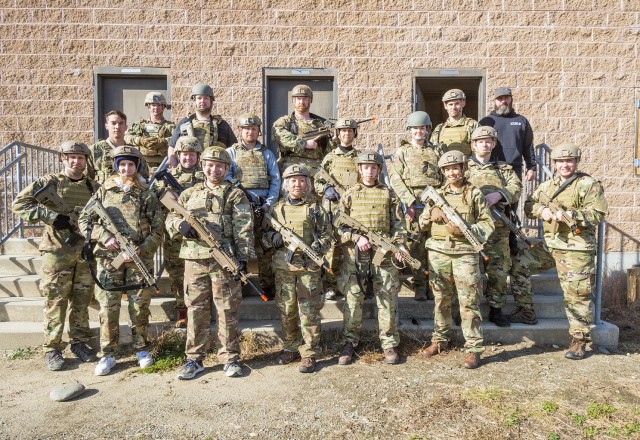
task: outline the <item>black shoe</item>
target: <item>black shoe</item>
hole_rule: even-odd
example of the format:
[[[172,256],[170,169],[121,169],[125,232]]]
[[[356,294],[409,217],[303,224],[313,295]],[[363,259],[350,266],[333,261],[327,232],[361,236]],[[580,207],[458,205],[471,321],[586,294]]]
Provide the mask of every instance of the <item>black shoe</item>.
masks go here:
[[[510,321],[508,317],[502,314],[502,309],[493,307],[490,307],[490,311],[489,315],[488,320],[494,324],[499,327],[510,327]]]
[[[45,358],[45,364],[49,370],[54,371],[58,371],[63,369],[65,361],[60,350],[53,350],[46,353]]]
[[[83,362],[94,362],[96,359],[96,355],[93,350],[84,343],[72,343],[71,346],[71,352]]]

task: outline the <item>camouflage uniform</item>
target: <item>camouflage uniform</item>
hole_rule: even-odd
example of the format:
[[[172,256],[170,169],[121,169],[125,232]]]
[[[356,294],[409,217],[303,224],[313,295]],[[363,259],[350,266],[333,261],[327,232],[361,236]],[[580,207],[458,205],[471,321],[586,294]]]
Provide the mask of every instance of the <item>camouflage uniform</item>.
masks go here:
[[[89,325],[88,307],[93,297],[94,283],[89,270],[89,264],[81,257],[82,239],[72,246],[64,243],[70,235],[70,230],[55,230],[52,225],[58,214],[70,215],[69,212],[55,211],[55,207],[39,205],[33,194],[50,184],[55,185],[56,192],[78,213],[98,188],[98,183],[86,177],[79,181],[73,181],[63,173],[41,177],[19,193],[13,203],[13,212],[29,223],[41,221],[45,223],[42,240],[39,247],[42,256],[41,281],[39,286],[41,294],[45,299],[44,312],[44,323],[45,341],[43,348],[45,353],[54,350],[62,351],[65,347],[62,337],[68,307],[70,307],[69,322],[69,337],[71,343],[89,343],[91,336]]]
[[[422,229],[430,231],[430,237],[427,241],[430,281],[430,285],[435,298],[434,327],[432,342],[445,344],[449,341],[452,316],[451,303],[456,291],[459,299],[463,333],[465,340],[465,347],[469,353],[480,353],[484,351],[483,342],[482,321],[479,306],[482,285],[479,264],[479,255],[464,237],[450,235],[445,226],[431,222],[429,210],[425,209],[419,220]],[[486,206],[482,192],[468,183],[462,189],[456,190],[447,183],[438,191],[469,225],[480,241],[485,242],[495,229],[489,210]]]
[[[305,255],[298,251],[294,253],[290,262],[286,262],[287,247],[275,250],[272,261],[276,282],[276,301],[281,314],[282,336],[285,351],[292,352],[299,351],[302,358],[316,358],[320,353],[319,343],[321,332],[321,269],[313,262],[308,260]],[[288,197],[278,201],[268,212],[285,227],[296,234],[310,247],[317,240],[319,248],[318,253],[322,255],[329,249],[331,242],[332,227],[325,210],[315,201],[309,201],[310,197],[294,200]],[[268,248],[273,247],[274,232],[268,229],[262,236],[263,245]]]
[[[140,123],[134,123],[131,129],[128,130],[125,135],[125,141],[128,145],[137,146],[144,157],[148,165],[153,169],[158,167],[167,154],[169,141],[175,128],[175,124],[169,121],[165,120],[159,123],[154,123],[149,120],[141,119]],[[149,138],[158,138],[154,143],[149,144]]]
[[[494,222],[495,228],[484,247],[486,253],[490,260],[485,263],[485,272],[488,278],[487,291],[487,298],[490,306],[495,308],[502,309],[506,303],[507,281],[508,272],[511,265],[511,255],[509,245],[509,228],[499,220]],[[485,164],[481,163],[473,156],[468,162],[468,169],[467,176],[470,183],[481,190],[485,196],[490,193],[497,192],[502,194],[503,200],[493,206],[503,212],[508,205],[516,204],[519,199],[522,186],[520,181],[513,171],[511,166],[503,162],[490,162]]]
[[[242,296],[240,282],[236,280],[212,258],[210,246],[202,240],[182,238],[179,258],[185,259],[185,301],[188,308],[186,354],[189,360],[203,361],[211,347],[211,301],[217,310],[217,319],[218,359],[225,364],[238,361],[240,353],[240,343],[238,327],[238,313]],[[246,261],[253,256],[253,221],[249,202],[245,194],[227,180],[212,188],[206,182],[199,182],[182,193],[179,198],[179,203],[200,218],[207,221],[222,238],[221,246],[232,253],[238,261]],[[179,225],[185,220],[179,215],[172,211],[167,217],[166,226],[172,240],[180,240]]]
[[[98,142],[90,147],[92,154],[88,159],[87,168],[87,174],[90,178],[94,178],[98,183],[103,184],[109,177],[117,174],[113,166],[113,162],[112,151],[117,148],[109,139],[100,139]],[[149,168],[146,160],[142,159],[140,167],[140,173],[145,179],[149,178]]]
[[[532,248],[518,240],[517,243],[517,254],[511,258],[512,264],[509,273],[511,280],[511,291],[514,297],[517,307],[527,310],[533,311],[534,307],[532,289],[530,277],[555,267],[555,261],[550,253],[545,247],[543,243],[538,243]]]
[[[569,332],[575,340],[589,340],[593,319],[591,307],[591,299],[595,278],[596,237],[598,224],[602,221],[607,210],[607,204],[601,184],[595,178],[583,173],[577,173],[578,177],[562,190],[552,201],[570,212],[579,225],[580,233],[575,235],[569,226],[562,222],[554,223],[544,222],[544,240],[555,261],[561,286],[564,293],[564,303],[570,327]],[[539,194],[543,192],[551,198],[562,184],[561,178],[555,175],[553,179],[541,183],[525,202],[525,213],[531,218],[540,218],[540,214],[545,205],[540,202]]]
[[[128,185],[120,185],[120,176],[111,176],[96,193],[95,197],[101,202],[113,220],[117,229],[130,240],[140,253],[140,257],[148,269],[153,271],[153,256],[162,240],[164,215],[155,194],[138,174],[134,174],[134,184]],[[118,349],[121,297],[124,292],[128,299],[128,308],[134,348],[140,350],[146,347],[148,343],[147,333],[150,313],[149,306],[153,290],[150,286],[139,290],[119,291],[108,291],[96,286],[95,296],[100,305],[100,343],[102,356],[111,356]],[[90,220],[94,223],[92,237],[97,243],[95,253],[97,260],[97,276],[104,288],[112,288],[120,286],[145,283],[144,278],[133,262],[126,262],[116,269],[111,264],[121,251],[106,249],[105,244],[113,235],[114,225],[107,225],[101,220],[93,221],[84,210],[79,218],[82,231]]]
[[[405,227],[411,243],[409,249],[411,256],[421,261],[427,261],[427,253],[425,245],[428,236],[419,229],[418,220],[423,210],[423,205],[419,204],[419,196],[427,184],[436,188],[440,186],[442,181],[442,175],[437,163],[443,152],[439,146],[425,142],[422,147],[418,147],[406,141],[402,141],[395,153],[393,161],[393,166],[389,169],[391,186],[404,206],[409,207],[414,206],[415,216],[412,222],[405,218]],[[427,276],[421,271],[413,271],[413,286],[417,294],[427,290]]]
[[[371,270],[378,312],[377,316],[380,342],[383,349],[396,348],[399,344],[400,338],[397,326],[397,297],[400,287],[398,270],[392,262],[393,255],[386,255],[379,266],[373,265],[371,261],[374,250],[364,253],[359,252],[359,257],[356,261],[356,252],[352,244],[357,242],[360,237],[348,228],[340,227],[337,232],[341,243],[349,246],[345,255],[338,282],[340,289],[345,295],[343,334],[347,342],[351,342],[354,347],[359,343],[362,323],[362,311],[365,293],[360,287],[356,275],[356,263],[358,267],[358,272],[364,275]],[[404,245],[406,235],[398,200],[393,190],[380,183],[372,187],[359,183],[346,191],[340,201],[339,209],[352,217],[374,232],[390,237],[396,245]]]
[[[179,137],[184,136],[195,136],[199,141],[203,149],[217,145],[217,146],[230,147],[238,141],[230,126],[220,115],[210,115],[209,120],[202,121],[197,119],[196,114],[194,113],[180,120],[177,125],[169,142],[169,146],[174,147]]]
[[[443,123],[438,124],[431,134],[430,140],[432,144],[437,145],[442,144],[444,151],[450,151],[455,150],[460,151],[468,158],[471,154],[471,136],[474,130],[479,126],[477,121],[464,115],[459,120],[454,121],[449,118]]]

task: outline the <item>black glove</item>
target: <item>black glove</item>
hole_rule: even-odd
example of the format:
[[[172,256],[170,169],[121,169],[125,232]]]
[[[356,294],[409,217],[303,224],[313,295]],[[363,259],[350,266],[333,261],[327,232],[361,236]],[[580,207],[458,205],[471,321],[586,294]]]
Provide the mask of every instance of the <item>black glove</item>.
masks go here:
[[[278,249],[283,247],[284,245],[284,241],[282,235],[277,232],[273,234],[272,239],[272,244],[275,249]]]
[[[338,202],[340,199],[340,197],[338,193],[332,186],[329,186],[325,189],[324,194],[324,198],[330,201],[334,202]]]
[[[195,229],[194,229],[186,220],[181,222],[178,228],[180,234],[184,236],[185,238],[196,239],[198,238],[198,235]]]
[[[52,225],[54,229],[59,230],[69,229],[71,228],[71,224],[70,222],[71,218],[69,216],[62,214],[58,214],[54,220],[53,224]]]
[[[313,251],[317,253],[320,253],[321,251],[321,247],[322,247],[320,242],[318,241],[314,241],[310,246]]]
[[[234,275],[234,280],[239,281],[241,278],[241,273],[247,273],[247,262],[242,260],[238,262],[239,264],[239,271],[237,275],[235,277]]]

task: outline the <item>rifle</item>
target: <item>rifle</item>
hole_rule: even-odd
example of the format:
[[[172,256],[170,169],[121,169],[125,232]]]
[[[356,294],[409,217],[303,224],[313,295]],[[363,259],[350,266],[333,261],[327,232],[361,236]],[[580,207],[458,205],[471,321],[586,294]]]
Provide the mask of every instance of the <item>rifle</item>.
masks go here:
[[[226,270],[235,278],[240,280],[244,284],[248,284],[258,293],[263,301],[268,301],[268,297],[253,284],[246,273],[242,271],[239,262],[222,247],[221,242],[221,238],[213,228],[204,220],[196,216],[184,207],[178,203],[177,196],[172,191],[168,191],[162,197],[160,201],[166,208],[179,214],[194,228],[201,240],[207,243],[211,249],[211,256],[222,268]]]
[[[423,203],[425,203],[429,200],[436,206],[437,206],[442,210],[449,221],[460,229],[467,240],[477,252],[478,252],[485,262],[490,260],[489,258],[483,250],[483,244],[476,236],[470,227],[453,207],[431,186],[427,185],[421,194],[420,198]]]
[[[524,235],[518,225],[511,221],[507,215],[495,207],[491,207],[490,209],[492,216],[495,220],[500,220],[515,234],[516,238],[520,240],[532,249],[536,245],[529,241],[528,237]]]
[[[552,221],[552,228],[555,233],[558,227],[557,223],[556,214],[559,212],[561,215],[561,221],[566,224],[570,227],[572,232],[577,235],[581,233],[581,231],[577,223],[577,221],[570,216],[565,209],[564,209],[559,205],[553,202],[551,198],[545,193],[539,190],[538,194],[540,203],[544,205],[550,209],[554,215]]]
[[[366,237],[372,245],[376,247],[376,252],[372,260],[372,264],[381,265],[383,257],[389,253],[397,254],[398,253],[402,254],[402,258],[412,269],[421,271],[428,276],[428,271],[423,269],[420,261],[412,257],[406,252],[401,249],[388,238],[381,234],[374,232],[358,221],[343,212],[338,211],[334,218],[334,225],[337,227],[344,226],[356,231],[357,233]]]
[[[168,157],[166,157],[157,169],[149,183],[149,187],[157,180],[162,180],[168,187],[172,187],[180,194],[184,189],[171,173],[169,172],[168,167]]]
[[[144,264],[142,260],[136,252],[134,246],[129,239],[114,227],[114,232],[108,227],[114,225],[113,220],[100,201],[94,197],[88,203],[84,208],[89,216],[95,215],[102,220],[105,227],[112,234],[119,246],[120,250],[129,255],[132,261],[142,275],[147,285],[154,288],[156,293],[159,294],[160,290],[154,277]],[[121,252],[110,264],[117,269],[125,262]]]
[[[315,175],[314,174],[314,179],[318,179],[323,180],[328,184],[334,188],[340,197],[342,197],[346,189],[346,188],[341,185],[336,181],[334,177],[329,174],[324,168],[320,167],[319,168]]]
[[[263,215],[263,222],[262,226],[269,226],[282,235],[283,239],[287,244],[287,250],[285,254],[285,261],[289,264],[296,250],[300,250],[305,255],[309,258],[317,265],[329,273],[333,273],[332,269],[325,263],[324,257],[315,252],[312,248],[305,243],[300,237],[277,220],[273,216],[266,211]]]
[[[316,137],[333,136],[333,124],[328,123],[332,125],[328,126],[326,125],[320,128],[306,132],[300,137],[305,141],[307,141],[316,138]],[[365,122],[371,121],[377,119],[377,117],[373,117],[365,119],[355,121],[356,125],[357,126]]]
[[[74,208],[69,205],[56,191],[54,182],[51,182],[33,194],[34,198],[42,205],[53,205],[54,211],[60,214],[69,213],[67,214],[71,219],[71,225],[69,238],[65,239],[64,244],[72,246],[76,244],[80,240],[85,238],[79,233],[78,220],[78,215]]]

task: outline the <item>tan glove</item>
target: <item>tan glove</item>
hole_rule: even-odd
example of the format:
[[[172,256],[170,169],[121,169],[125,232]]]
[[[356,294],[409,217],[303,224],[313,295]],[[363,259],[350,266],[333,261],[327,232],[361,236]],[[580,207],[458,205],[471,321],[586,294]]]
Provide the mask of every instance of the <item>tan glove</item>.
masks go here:
[[[454,225],[454,224],[450,222],[446,224],[446,228],[447,232],[453,236],[460,237],[464,235],[458,226]]]
[[[435,223],[442,224],[447,222],[447,219],[445,214],[441,208],[437,206],[433,206],[430,211],[430,220]]]

